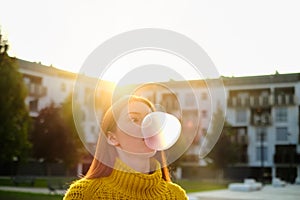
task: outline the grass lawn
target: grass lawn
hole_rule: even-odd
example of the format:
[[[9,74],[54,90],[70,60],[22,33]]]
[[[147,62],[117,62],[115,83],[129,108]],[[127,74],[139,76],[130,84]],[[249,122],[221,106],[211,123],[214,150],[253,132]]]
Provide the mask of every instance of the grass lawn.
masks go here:
[[[227,184],[207,182],[200,181],[194,180],[178,180],[174,182],[176,183],[182,187],[184,190],[185,188],[186,193],[198,192],[203,191],[216,190],[221,189],[225,189],[227,188]]]
[[[26,193],[22,192],[2,191],[0,189],[0,200],[51,200],[62,200],[63,196],[62,195],[46,194],[42,194]],[[53,181],[59,181],[63,183],[64,183],[63,187],[67,188],[72,181],[76,179],[75,178],[53,177],[37,177],[35,180],[33,188],[34,187],[38,187],[47,188],[47,183]],[[12,181],[10,177],[0,177],[0,186],[15,186]],[[30,187],[28,184],[24,183],[23,184],[19,184],[18,186],[23,187]]]
[[[49,181],[50,182],[62,182],[64,187],[68,187],[76,178],[72,177],[38,177],[36,178],[35,179],[33,188],[34,187],[47,187]],[[16,186],[12,181],[10,177],[0,177],[0,186]],[[28,187],[30,186],[26,183],[22,183],[17,186],[20,186]]]
[[[16,192],[4,191],[0,191],[0,199],[11,200],[62,200],[63,196],[61,195],[54,195],[48,194],[50,195],[44,194],[38,194],[28,193]]]
[[[225,189],[227,186],[227,184],[207,182],[196,180],[178,180],[174,182],[184,188],[187,194],[188,193],[204,191],[221,189]],[[64,197],[62,195],[42,194],[38,194],[26,193],[18,192],[0,191],[0,199],[22,200],[56,200],[60,199],[60,200]],[[49,178],[37,178],[33,187],[47,187],[47,183],[49,179]],[[14,186],[10,179],[11,178],[2,178],[4,177],[0,178],[0,186]],[[66,183],[66,186],[74,180],[74,178],[58,178],[65,183]],[[58,179],[56,178],[51,178],[50,176],[50,181],[52,179]],[[19,185],[22,186],[27,186],[25,185]]]

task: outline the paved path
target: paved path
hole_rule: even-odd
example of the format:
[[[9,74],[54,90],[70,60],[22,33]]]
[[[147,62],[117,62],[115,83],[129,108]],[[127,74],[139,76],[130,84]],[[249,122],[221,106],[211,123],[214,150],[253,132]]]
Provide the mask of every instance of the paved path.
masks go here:
[[[284,187],[274,187],[270,185],[266,185],[260,191],[244,192],[231,191],[227,189],[223,190],[210,191],[206,192],[190,193],[188,195],[190,200],[300,200],[300,185],[288,185]],[[0,186],[0,190],[11,191],[17,191],[21,192],[36,193],[49,194],[50,192],[48,188],[40,188],[24,187],[20,187]],[[63,194],[66,192],[63,190],[57,190],[57,194]]]
[[[261,190],[257,191],[245,192],[231,191],[227,189],[223,190],[219,190],[206,192],[192,193],[188,194],[190,200],[300,200],[300,185],[288,185],[284,187],[274,187],[270,185],[265,185]]]
[[[51,193],[50,191],[48,188],[41,188],[25,187],[21,187],[5,186],[0,186],[0,190],[7,191],[21,192],[32,193],[46,194],[50,194]],[[53,192],[52,193],[57,194],[62,194],[62,196],[65,192],[65,190],[55,190],[57,191]]]

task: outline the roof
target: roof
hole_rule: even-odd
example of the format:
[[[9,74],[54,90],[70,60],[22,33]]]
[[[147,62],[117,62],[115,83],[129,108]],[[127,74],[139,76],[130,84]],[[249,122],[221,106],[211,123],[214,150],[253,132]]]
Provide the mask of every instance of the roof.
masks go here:
[[[221,78],[225,86],[238,85],[255,85],[260,84],[283,83],[292,83],[300,81],[300,73],[290,73],[288,74],[281,74],[261,75],[255,76],[233,77],[226,77],[222,76]],[[46,66],[39,63],[26,61],[21,59],[17,59],[20,69],[26,69],[39,72],[53,76],[57,76],[65,78],[76,79],[77,74],[59,69],[52,66]],[[219,83],[218,79],[209,79],[205,80],[200,80],[178,81],[174,81],[172,80],[168,82],[164,82],[163,84],[167,84],[170,86],[179,88],[183,87],[187,84],[194,87],[206,87],[208,82],[215,83],[213,82]]]
[[[21,69],[34,71],[38,72],[52,76],[57,76],[65,78],[75,79],[77,75],[78,74],[62,70],[51,66],[47,66],[43,65],[40,63],[26,61],[21,59],[17,59],[17,63],[19,64],[19,68]]]
[[[299,82],[300,80],[300,73],[291,73],[287,74],[281,74],[263,75],[255,76],[235,77],[222,77],[222,79],[224,83],[224,85],[254,85],[261,84],[280,83],[290,83]]]

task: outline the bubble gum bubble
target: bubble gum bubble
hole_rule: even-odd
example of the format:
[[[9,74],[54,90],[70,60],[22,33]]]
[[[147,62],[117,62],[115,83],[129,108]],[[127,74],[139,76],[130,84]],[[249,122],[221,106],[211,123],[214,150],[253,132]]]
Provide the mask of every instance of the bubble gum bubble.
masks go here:
[[[167,113],[161,112],[153,112],[149,114],[143,119],[142,126],[142,133],[145,139],[145,142],[148,147],[159,151],[168,149],[169,148],[176,143],[180,135],[181,129],[181,125],[178,119],[174,116]]]

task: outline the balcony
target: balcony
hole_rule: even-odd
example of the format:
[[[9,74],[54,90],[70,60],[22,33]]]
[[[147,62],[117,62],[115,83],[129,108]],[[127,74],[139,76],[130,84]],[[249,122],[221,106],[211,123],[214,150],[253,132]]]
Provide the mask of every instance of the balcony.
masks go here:
[[[267,108],[272,106],[295,105],[296,100],[296,96],[293,94],[282,94],[280,95],[271,95],[253,96],[245,97],[243,98],[234,96],[228,98],[228,106],[231,107],[242,107],[261,108]]]
[[[237,97],[230,97],[228,100],[228,106],[231,107],[270,107],[272,104],[272,97],[270,96],[252,96],[248,97],[243,97],[245,98]]]
[[[232,97],[228,99],[228,106],[231,107],[249,107],[250,105],[250,99],[248,98]]]
[[[296,96],[293,94],[281,94],[279,95],[275,95],[274,98],[274,105],[279,105],[277,106],[286,105],[295,105],[296,100]]]
[[[272,118],[270,112],[270,110],[252,110],[251,113],[251,125],[254,126],[268,126],[272,125]]]
[[[26,85],[26,86],[28,90],[28,95],[33,97],[38,98],[45,96],[46,96],[47,92],[47,88],[46,87],[39,84],[31,83],[27,84]]]

